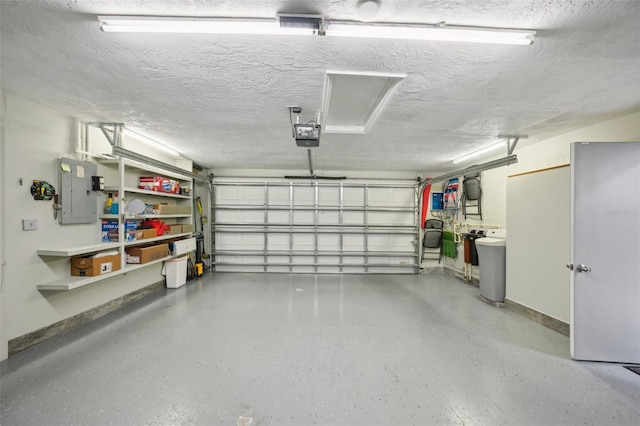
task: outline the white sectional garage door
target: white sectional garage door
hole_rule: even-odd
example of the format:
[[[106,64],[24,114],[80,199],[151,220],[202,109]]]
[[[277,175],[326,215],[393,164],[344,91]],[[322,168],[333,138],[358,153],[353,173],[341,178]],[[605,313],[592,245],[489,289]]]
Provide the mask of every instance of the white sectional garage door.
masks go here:
[[[417,187],[416,182],[342,181],[318,181],[286,180],[258,181],[214,179],[213,211],[214,259],[213,265],[217,271],[319,273],[417,273],[417,255],[418,224]]]

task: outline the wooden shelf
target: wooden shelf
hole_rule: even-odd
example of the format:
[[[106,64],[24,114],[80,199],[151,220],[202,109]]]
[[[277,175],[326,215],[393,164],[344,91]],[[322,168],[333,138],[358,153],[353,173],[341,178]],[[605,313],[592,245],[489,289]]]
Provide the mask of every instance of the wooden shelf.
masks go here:
[[[119,242],[105,242],[89,245],[50,249],[42,249],[36,251],[39,256],[46,256],[69,257],[109,250],[117,249],[121,246]]]
[[[126,264],[124,269],[101,275],[89,277],[85,277],[69,276],[49,282],[37,285],[37,289],[41,291],[68,291],[87,285],[113,277],[126,274],[129,272],[174,258],[174,256],[169,256],[164,258],[141,264]]]

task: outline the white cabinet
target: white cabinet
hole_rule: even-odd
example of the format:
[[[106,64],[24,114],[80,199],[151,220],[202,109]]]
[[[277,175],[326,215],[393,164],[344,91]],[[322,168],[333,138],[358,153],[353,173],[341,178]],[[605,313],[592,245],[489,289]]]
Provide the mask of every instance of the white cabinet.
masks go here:
[[[103,175],[105,183],[104,196],[99,197],[98,211],[104,211],[104,206],[108,193],[118,194],[118,213],[108,213],[100,214],[95,236],[88,238],[89,243],[70,247],[58,246],[39,249],[37,253],[45,261],[49,258],[71,257],[113,250],[117,250],[120,256],[121,265],[119,270],[95,276],[71,276],[69,266],[69,275],[37,285],[38,290],[70,290],[144,267],[156,264],[173,257],[169,256],[141,264],[126,264],[126,251],[129,247],[145,245],[171,239],[182,239],[191,237],[193,230],[192,209],[193,211],[192,189],[193,181],[190,177],[126,159],[114,159],[100,162],[99,174]],[[138,227],[145,219],[158,219],[171,226],[171,231],[161,236],[142,239],[128,240],[125,231],[125,221],[134,221]],[[157,176],[177,181],[181,188],[190,190],[182,193],[171,193],[140,189],[138,184],[140,176]],[[126,204],[135,199],[149,206],[169,206],[161,211],[138,213],[127,213]],[[118,241],[102,241],[102,220],[110,220],[118,223]]]

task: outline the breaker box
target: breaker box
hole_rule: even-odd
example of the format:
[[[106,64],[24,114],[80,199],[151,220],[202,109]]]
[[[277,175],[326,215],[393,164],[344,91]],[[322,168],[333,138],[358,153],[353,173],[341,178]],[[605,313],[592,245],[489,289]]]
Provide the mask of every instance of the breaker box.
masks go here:
[[[59,158],[58,165],[61,177],[59,194],[61,207],[61,224],[70,224],[93,223],[97,222],[97,194],[93,191],[92,180],[92,176],[97,175],[97,164],[66,158]]]

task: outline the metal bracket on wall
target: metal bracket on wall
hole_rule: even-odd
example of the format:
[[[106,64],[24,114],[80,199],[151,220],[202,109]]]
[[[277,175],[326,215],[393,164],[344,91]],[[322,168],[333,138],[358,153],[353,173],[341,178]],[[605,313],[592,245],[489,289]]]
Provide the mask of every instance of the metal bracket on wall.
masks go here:
[[[122,132],[124,127],[124,123],[114,123],[92,122],[88,123],[88,125],[94,126],[100,128],[106,138],[112,146],[122,147]]]
[[[512,155],[515,149],[517,144],[520,139],[528,139],[528,136],[524,135],[498,135],[498,138],[505,139],[507,139],[507,154],[508,156]]]

